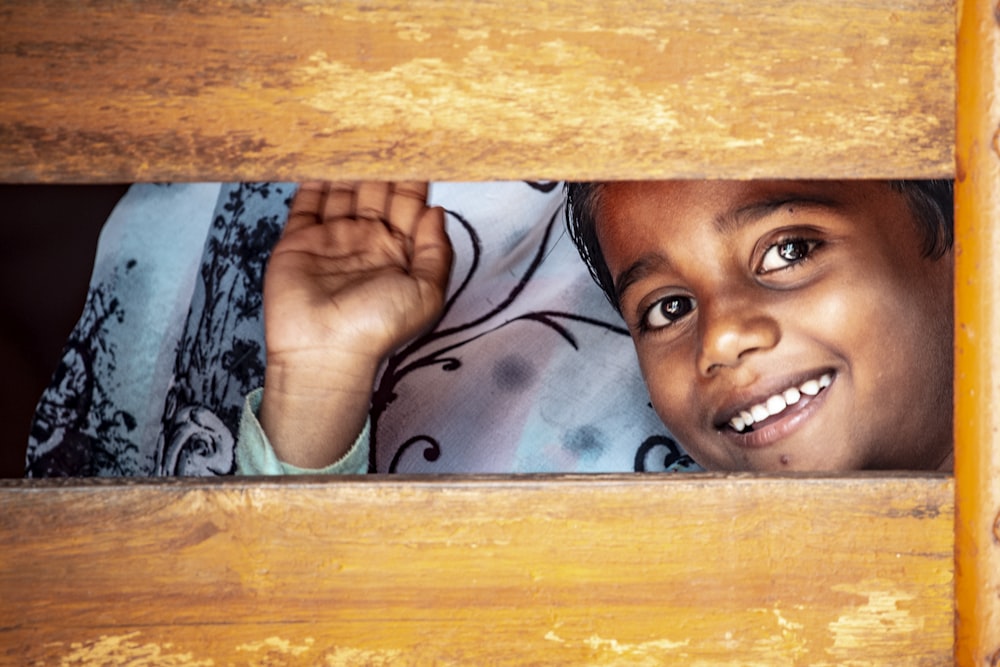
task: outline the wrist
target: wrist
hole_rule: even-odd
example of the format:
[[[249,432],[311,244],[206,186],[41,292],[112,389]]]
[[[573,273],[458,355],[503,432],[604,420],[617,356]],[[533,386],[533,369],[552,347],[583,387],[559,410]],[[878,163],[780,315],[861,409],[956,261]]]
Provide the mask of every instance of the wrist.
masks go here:
[[[342,458],[354,443],[368,416],[373,386],[380,360],[351,355],[336,362],[327,354],[322,361],[292,354],[276,359],[269,355],[259,413],[260,423],[280,460],[304,468],[322,468]]]
[[[382,361],[381,357],[362,353],[338,352],[326,349],[295,352],[267,353],[264,381],[265,388],[274,394],[297,402],[304,401],[321,405],[323,401],[332,400],[345,393],[370,393],[377,373]]]

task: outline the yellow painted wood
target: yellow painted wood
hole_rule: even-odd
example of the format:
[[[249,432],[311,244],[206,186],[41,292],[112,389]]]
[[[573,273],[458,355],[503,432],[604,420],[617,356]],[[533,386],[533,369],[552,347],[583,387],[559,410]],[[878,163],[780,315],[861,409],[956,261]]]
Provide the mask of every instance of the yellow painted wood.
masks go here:
[[[379,660],[440,664],[698,662],[709,664],[949,664],[952,650],[952,483],[944,478],[750,479],[578,479],[363,481],[317,485],[275,482],[3,483],[0,491],[0,657],[12,664],[378,664]],[[938,0],[704,2],[373,2],[98,0],[91,2],[11,0],[0,3],[0,181],[17,182],[285,179],[328,176],[425,179],[730,177],[951,177],[954,33],[951,3]],[[966,43],[958,43],[961,76],[959,138],[957,452],[957,653],[960,664],[998,662],[997,476],[994,405],[997,200],[995,90],[997,53],[989,2],[964,2]]]
[[[873,0],[862,3],[768,0],[717,3],[649,0],[553,0],[415,0],[403,3],[380,0],[142,0],[6,0],[0,4],[0,181],[298,180],[315,177],[451,180],[546,178],[603,179],[677,177],[951,177],[953,170],[954,8],[949,0]]]
[[[0,483],[0,653],[8,665],[137,664],[140,656],[157,665],[581,664],[841,665],[848,664],[946,665],[951,663],[953,639],[953,485],[949,477],[773,478],[639,475],[627,476],[440,478],[409,479],[96,481]]]
[[[956,660],[963,666],[1000,665],[1000,413],[996,410],[1000,401],[1000,104],[996,97],[1000,92],[1000,6],[985,0],[963,1],[959,18],[956,213],[956,408],[955,412],[957,508],[956,525]]]

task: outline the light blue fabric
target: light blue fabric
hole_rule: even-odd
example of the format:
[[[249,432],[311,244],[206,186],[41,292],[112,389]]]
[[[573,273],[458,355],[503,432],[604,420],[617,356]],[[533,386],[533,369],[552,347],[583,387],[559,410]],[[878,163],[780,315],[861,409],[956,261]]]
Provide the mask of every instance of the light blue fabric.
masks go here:
[[[444,315],[436,327],[391,355],[376,380],[371,402],[368,463],[378,474],[681,471],[697,469],[653,412],[627,330],[589,275],[564,229],[564,192],[560,182],[432,183],[429,199],[446,210],[447,229],[456,253]],[[268,258],[283,229],[296,183],[228,183],[134,185],[109,219],[102,236],[86,306],[51,383],[39,401],[28,447],[28,476],[225,475],[235,473],[239,451],[237,440],[246,395],[263,384],[266,359],[261,288]]]
[[[369,423],[367,422],[353,445],[343,457],[326,467],[315,469],[302,468],[280,461],[258,420],[259,409],[263,392],[260,388],[247,395],[240,423],[236,453],[236,474],[249,476],[258,475],[301,475],[305,474],[328,475],[364,474],[368,471],[369,449]]]
[[[66,345],[59,368],[36,408],[27,453],[28,476],[73,475],[129,476],[153,474],[156,469],[156,444],[162,433],[161,417],[170,387],[169,379],[177,359],[177,350],[197,283],[204,249],[221,187],[219,183],[133,185],[112,212],[100,235],[88,296],[79,320]]]

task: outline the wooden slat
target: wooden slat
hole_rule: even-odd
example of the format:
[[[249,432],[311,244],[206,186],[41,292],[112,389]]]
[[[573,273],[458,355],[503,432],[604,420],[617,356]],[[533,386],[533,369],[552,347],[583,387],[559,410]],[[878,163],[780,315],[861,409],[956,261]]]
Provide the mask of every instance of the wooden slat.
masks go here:
[[[705,177],[949,177],[953,174],[954,8],[949,0],[871,0],[863,3],[780,0],[710,3],[689,0],[553,0],[413,0],[405,3],[382,0],[142,0],[3,0],[0,9],[0,182],[290,179],[317,177],[457,179]]]
[[[961,667],[1000,666],[1000,413],[996,410],[1000,402],[1000,100],[1000,6],[989,0],[966,0],[961,9],[958,51],[958,109],[956,203],[956,325],[955,418],[957,507],[956,528],[956,659]]]
[[[953,483],[946,477],[761,478],[625,476],[300,480],[0,482],[0,656],[17,665],[126,664],[195,665],[259,664],[293,665],[430,664],[811,664],[950,665],[953,645],[952,560]]]

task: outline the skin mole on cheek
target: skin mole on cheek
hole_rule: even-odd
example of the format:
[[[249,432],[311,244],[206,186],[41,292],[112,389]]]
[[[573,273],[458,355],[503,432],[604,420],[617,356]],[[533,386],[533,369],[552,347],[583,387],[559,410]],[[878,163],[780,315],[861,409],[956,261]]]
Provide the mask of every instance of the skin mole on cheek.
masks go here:
[[[780,464],[784,466],[788,466],[790,462],[790,460],[788,456],[783,454],[780,458]]]

